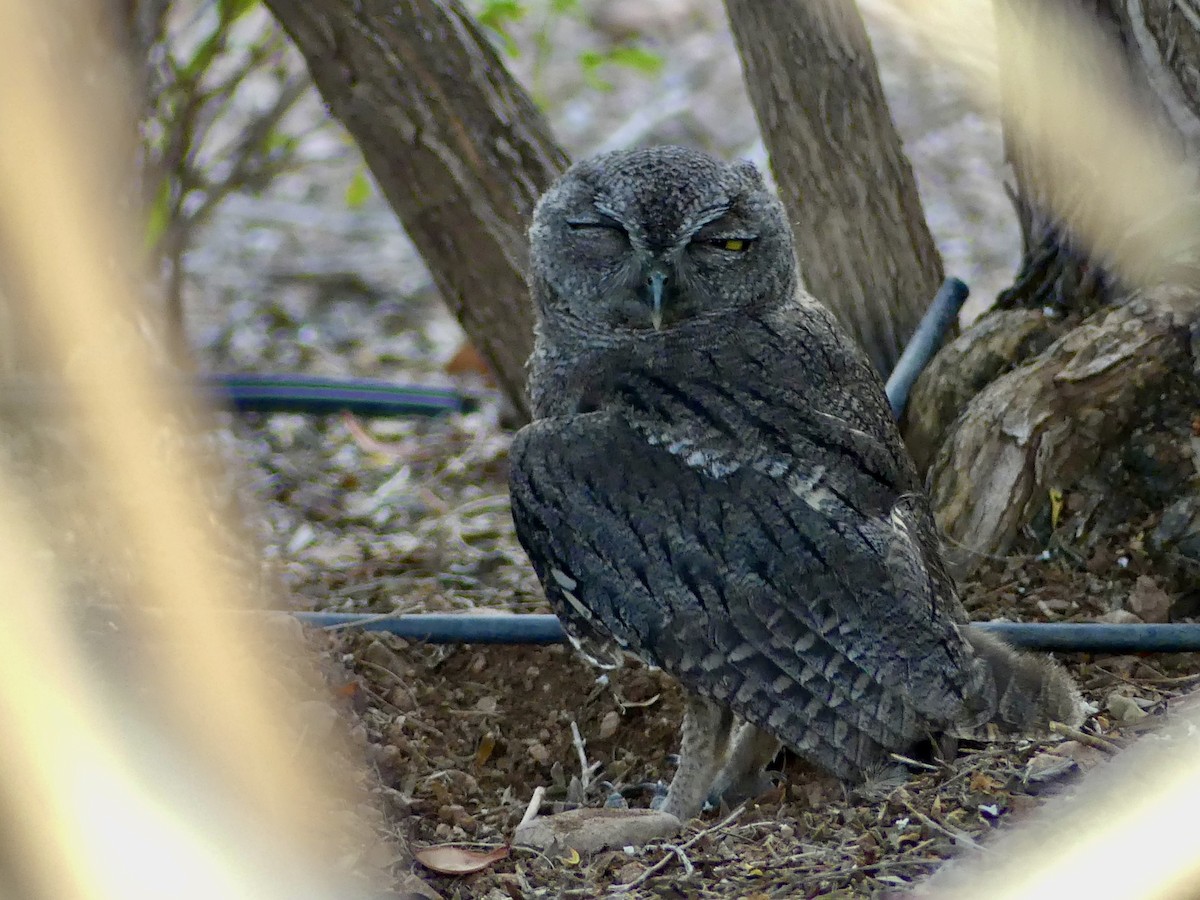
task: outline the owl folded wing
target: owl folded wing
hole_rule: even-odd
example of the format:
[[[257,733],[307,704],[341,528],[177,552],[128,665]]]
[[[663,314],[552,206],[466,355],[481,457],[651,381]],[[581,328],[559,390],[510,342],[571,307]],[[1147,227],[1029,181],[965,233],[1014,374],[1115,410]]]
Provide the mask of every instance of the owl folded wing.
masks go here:
[[[825,455],[819,474],[782,455],[744,453],[754,435],[723,441],[717,436],[648,435],[618,411],[539,420],[518,433],[511,450],[512,507],[519,537],[567,628],[609,636],[625,648],[678,677],[684,686],[711,697],[842,775],[858,775],[855,759],[870,757],[875,749],[906,746],[957,718],[975,673],[952,601],[944,603],[920,534],[924,525],[902,497],[885,516],[862,511],[837,486],[854,483],[837,473],[838,455]]]

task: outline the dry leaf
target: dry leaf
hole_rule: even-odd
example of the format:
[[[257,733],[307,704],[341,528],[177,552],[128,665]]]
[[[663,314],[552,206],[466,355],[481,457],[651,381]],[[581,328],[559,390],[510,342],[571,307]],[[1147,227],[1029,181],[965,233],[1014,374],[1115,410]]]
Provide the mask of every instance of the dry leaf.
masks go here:
[[[1051,508],[1051,525],[1052,529],[1057,529],[1060,520],[1064,502],[1064,496],[1062,490],[1052,487],[1049,491],[1049,496]]]
[[[479,743],[475,755],[474,762],[475,768],[481,768],[489,759],[496,745],[496,740],[493,732],[487,732],[481,739]]]
[[[971,775],[969,783],[970,790],[985,793],[991,793],[997,790],[1001,786],[998,782],[986,773],[976,771]]]
[[[603,740],[608,739],[614,735],[620,726],[620,715],[614,709],[605,714],[600,724],[598,734],[598,739]]]
[[[495,381],[491,368],[482,355],[470,342],[464,341],[453,356],[444,366],[444,372],[453,375],[461,375],[465,374],[483,377],[490,384],[494,387]]]
[[[487,852],[472,851],[461,847],[449,845],[424,847],[414,852],[415,858],[424,866],[437,873],[447,875],[464,875],[478,872],[497,862],[506,858],[509,854],[509,849],[506,845]]]

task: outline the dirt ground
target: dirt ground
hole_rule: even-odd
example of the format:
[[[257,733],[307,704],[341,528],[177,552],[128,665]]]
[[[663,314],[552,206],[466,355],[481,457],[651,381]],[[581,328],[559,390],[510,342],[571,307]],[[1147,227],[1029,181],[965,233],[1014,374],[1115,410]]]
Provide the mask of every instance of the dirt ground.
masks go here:
[[[355,375],[483,391],[481,412],[437,420],[283,416],[227,418],[218,437],[235,469],[262,547],[295,608],[371,612],[548,612],[539,588],[513,533],[505,487],[508,440],[498,403],[481,384],[448,376],[443,368],[461,336],[433,295],[419,260],[378,197],[351,213],[344,205],[345,186],[360,163],[333,128],[305,147],[311,163],[257,196],[230,197],[187,257],[189,331],[204,366],[213,370]],[[1064,659],[1097,710],[1084,735],[1010,744],[964,744],[953,761],[910,765],[908,778],[847,791],[788,757],[777,761],[784,775],[774,790],[739,811],[712,810],[675,842],[581,859],[549,857],[519,848],[478,874],[449,878],[411,864],[441,896],[459,898],[594,897],[620,890],[633,897],[749,897],[870,896],[901,890],[1021,818],[1166,714],[1200,681],[1194,657],[1076,656]],[[603,677],[562,647],[418,646],[384,636],[339,632],[325,639],[339,708],[360,733],[389,828],[408,835],[414,848],[453,843],[484,851],[505,846],[537,788],[544,788],[541,812],[617,801],[641,807],[673,772],[681,707],[677,690],[664,674],[630,666]],[[1200,539],[1186,537],[1196,501],[1200,397],[1194,382],[1148,404],[1145,426],[1021,537],[1009,557],[987,561],[962,587],[967,608],[977,619],[1149,621],[1184,620],[1200,611]],[[762,154],[719,1],[674,0],[664,4],[588,3],[588,16],[555,34],[561,51],[542,77],[555,88],[544,98],[558,134],[574,154],[598,148],[615,134],[631,141],[679,141],[760,160]],[[999,126],[974,109],[952,77],[925,63],[904,41],[875,34],[884,77],[949,273],[966,277],[984,301],[1010,278],[1016,230],[1000,184]],[[579,49],[649,32],[667,64],[659,77],[615,72],[612,92],[586,91],[575,60]],[[531,80],[528,56],[516,65]]]
[[[1076,656],[1064,658],[1096,710],[1083,738],[963,745],[954,761],[909,766],[909,777],[848,791],[787,756],[776,762],[784,775],[775,789],[729,819],[727,809],[710,811],[675,843],[581,859],[549,857],[517,848],[481,873],[453,878],[414,868],[445,897],[592,897],[630,885],[629,896],[730,897],[869,896],[902,889],[1022,817],[1163,716],[1200,681],[1194,657]],[[505,846],[539,786],[543,815],[579,805],[601,806],[617,793],[631,806],[647,806],[657,784],[671,779],[681,711],[679,693],[665,674],[632,665],[603,676],[564,647],[421,646],[388,636],[341,632],[331,639],[349,674],[336,690],[367,737],[367,757],[379,776],[378,797],[392,826],[410,835],[414,848],[453,844],[483,851]],[[301,606],[356,611],[548,611],[514,537],[504,492],[506,433],[485,413],[433,421],[366,421],[279,416],[231,423],[239,447],[250,451],[282,570]],[[1157,420],[1106,466],[1113,479],[1094,486],[1107,500],[1101,517],[1082,489],[1069,496],[1055,528],[1040,536],[1035,526],[1010,557],[990,561],[964,587],[965,601],[975,619],[1137,621],[1191,610],[1195,578],[1166,576],[1146,544],[1162,512],[1142,480],[1127,478],[1127,456],[1146,446],[1176,447],[1163,436],[1191,430],[1197,397],[1182,395],[1155,412]],[[1155,472],[1168,492],[1195,480],[1191,461],[1167,454]],[[1085,513],[1100,527],[1079,528]]]

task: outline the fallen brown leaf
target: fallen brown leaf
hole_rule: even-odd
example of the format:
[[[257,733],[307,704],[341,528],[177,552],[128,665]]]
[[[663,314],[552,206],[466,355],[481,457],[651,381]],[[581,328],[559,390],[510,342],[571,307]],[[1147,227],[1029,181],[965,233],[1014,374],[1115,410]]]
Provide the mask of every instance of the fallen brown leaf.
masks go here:
[[[478,872],[497,862],[506,858],[509,854],[509,849],[506,845],[487,852],[472,851],[461,847],[449,845],[424,847],[414,852],[415,858],[424,866],[437,873],[447,875],[464,875]]]

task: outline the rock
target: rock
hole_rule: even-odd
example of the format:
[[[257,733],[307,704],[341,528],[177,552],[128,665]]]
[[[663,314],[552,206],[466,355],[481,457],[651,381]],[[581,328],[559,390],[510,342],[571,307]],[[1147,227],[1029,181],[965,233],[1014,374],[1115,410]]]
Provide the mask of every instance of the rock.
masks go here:
[[[1125,609],[1115,609],[1098,617],[1096,621],[1109,624],[1143,624],[1143,620],[1138,615]]]
[[[1113,692],[1106,700],[1106,709],[1120,723],[1127,724],[1145,718],[1148,714],[1137,703],[1134,699],[1119,693]]]
[[[1151,536],[1151,544],[1157,549],[1173,549],[1177,552],[1192,559],[1200,559],[1200,494],[1189,494],[1178,499],[1164,511],[1160,523]]]
[[[682,824],[676,817],[661,811],[641,809],[580,808],[545,817],[537,817],[519,826],[513,835],[513,843],[558,856],[572,849],[582,855],[629,845],[640,845],[673,836],[681,830]]]
[[[1055,754],[1037,754],[1026,764],[1025,773],[1022,777],[1026,785],[1034,786],[1034,792],[1068,778],[1072,775],[1079,772],[1079,763],[1068,756],[1062,756]]]
[[[1151,577],[1143,575],[1138,577],[1127,601],[1128,608],[1147,623],[1166,623],[1169,619],[1171,599]]]

